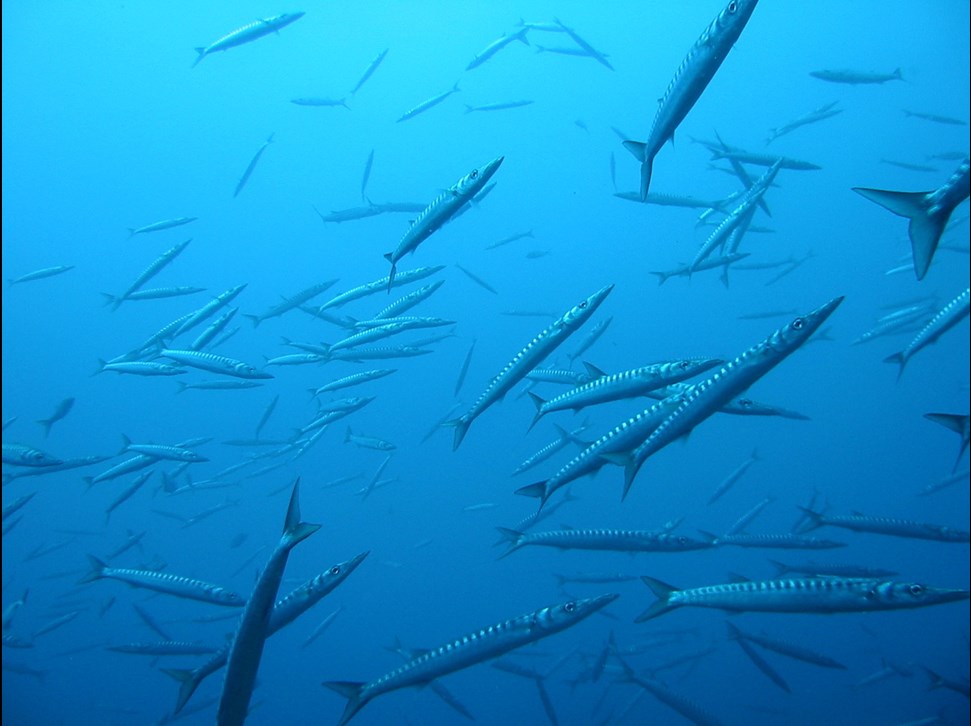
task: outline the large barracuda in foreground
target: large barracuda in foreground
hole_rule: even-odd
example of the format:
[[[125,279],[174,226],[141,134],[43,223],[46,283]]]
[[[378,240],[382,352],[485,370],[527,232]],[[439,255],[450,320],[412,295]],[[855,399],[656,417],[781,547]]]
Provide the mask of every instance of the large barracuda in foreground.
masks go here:
[[[295,546],[320,529],[320,525],[301,521],[299,501],[299,477],[294,484],[286,516],[283,534],[262,572],[251,596],[246,603],[228,654],[227,671],[217,714],[217,723],[221,726],[232,724],[241,726],[245,721],[266,639],[271,632],[269,628],[276,597],[290,553]]]
[[[268,18],[256,20],[227,34],[205,47],[195,47],[198,56],[193,64],[193,68],[207,56],[218,51],[223,51],[253,41],[269,34],[277,32],[284,27],[304,16],[305,12],[285,13]]]
[[[641,163],[641,199],[646,200],[650,185],[654,158],[666,142],[673,139],[675,130],[699,99],[730,50],[739,37],[754,10],[758,0],[731,0],[696,41],[680,65],[661,99],[647,142],[625,141],[624,145]]]
[[[918,280],[923,279],[928,270],[942,234],[954,209],[971,195],[971,161],[967,156],[947,181],[937,189],[923,192],[901,192],[859,187],[853,187],[854,191],[897,215],[910,219],[909,231],[915,272]]]
[[[472,421],[476,418],[495,402],[502,399],[506,393],[574,332],[593,314],[613,288],[612,284],[604,287],[581,301],[539,333],[494,377],[488,387],[465,414],[444,424],[455,427],[453,450],[459,447]]]
[[[489,181],[505,159],[501,156],[485,164],[472,170],[443,192],[420,213],[394,250],[385,254],[385,258],[392,264],[388,285],[389,290],[394,281],[397,262],[406,254],[413,252],[417,249],[418,245],[449,221],[458,211],[475,197]]]
[[[751,611],[768,612],[813,613],[862,612],[884,610],[909,609],[970,599],[968,590],[937,588],[911,582],[899,582],[877,578],[817,577],[738,582],[680,590],[651,577],[643,576],[643,580],[658,598],[653,605],[636,618],[635,622],[642,622],[683,606],[704,607],[739,612]]]
[[[623,461],[625,468],[624,496],[628,492],[638,471],[646,459],[673,441],[687,434],[731,400],[739,395],[805,343],[842,302],[843,296],[833,299],[816,309],[793,320],[741,354],[705,381],[692,387],[682,402],[632,454]]]
[[[344,725],[368,702],[381,695],[401,688],[425,685],[440,677],[493,658],[571,627],[615,600],[620,595],[606,594],[593,598],[583,599],[546,607],[494,625],[474,631],[432,650],[423,652],[403,665],[370,682],[327,681],[323,685],[349,698],[339,724]]]

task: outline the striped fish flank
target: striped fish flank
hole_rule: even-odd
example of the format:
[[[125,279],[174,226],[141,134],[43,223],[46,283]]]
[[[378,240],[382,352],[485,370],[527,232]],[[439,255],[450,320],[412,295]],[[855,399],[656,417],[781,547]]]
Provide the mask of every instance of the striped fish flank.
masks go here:
[[[937,341],[942,335],[968,316],[971,309],[971,288],[968,288],[949,302],[926,324],[903,350],[886,358],[885,362],[899,364],[898,381],[907,363],[918,351]]]
[[[483,165],[473,169],[444,191],[419,214],[394,250],[383,255],[392,264],[388,280],[389,291],[394,281],[397,262],[406,254],[414,252],[421,243],[444,225],[484,187],[502,164],[504,157],[501,156]]]
[[[906,609],[967,600],[971,594],[965,590],[932,587],[912,582],[902,582],[873,578],[818,577],[749,581],[707,586],[680,590],[654,578],[643,576],[642,579],[657,597],[657,601],[636,618],[634,622],[643,622],[683,606],[704,607],[739,612],[748,611],[771,612],[808,613],[867,612],[872,611]]]
[[[615,286],[611,283],[580,301],[563,315],[541,331],[497,374],[468,411],[457,419],[445,423],[455,428],[453,450],[458,448],[472,422],[492,404],[502,399],[506,393],[589,319]]]
[[[843,296],[833,299],[813,311],[796,318],[741,354],[705,381],[691,387],[680,406],[637,448],[625,463],[624,497],[628,493],[638,470],[649,457],[673,441],[688,433],[727,403],[745,391],[754,383],[805,343],[842,302]]]
[[[193,68],[210,54],[220,51],[224,51],[255,40],[278,31],[288,25],[303,17],[304,11],[294,13],[285,13],[267,18],[256,20],[226,34],[207,46],[195,48],[197,56],[192,66]]]
[[[699,37],[681,63],[660,100],[653,124],[647,142],[625,141],[624,145],[641,163],[641,180],[640,199],[646,200],[650,185],[654,158],[666,142],[672,139],[677,128],[701,96],[743,30],[756,6],[758,0],[731,0],[722,10]]]
[[[339,722],[340,726],[346,723],[368,702],[381,695],[401,688],[424,685],[442,676],[497,657],[522,646],[549,636],[573,626],[615,600],[620,595],[611,593],[588,599],[575,600],[542,608],[533,612],[475,631],[447,643],[435,649],[423,652],[399,667],[370,682],[327,681],[322,684],[349,699]]]
[[[199,580],[156,571],[109,567],[106,563],[92,555],[88,555],[92,570],[77,583],[83,584],[106,578],[119,580],[133,586],[149,589],[187,599],[191,599],[218,605],[233,607],[241,607],[246,603],[242,597],[219,586]]]
[[[546,401],[535,394],[529,394],[537,408],[537,412],[531,424],[530,429],[544,415],[553,411],[568,410],[579,411],[586,406],[644,395],[648,392],[690,378],[725,362],[720,359],[706,359],[702,358],[665,362],[648,365],[613,374],[607,374],[586,363],[587,370],[597,378]]]
[[[663,530],[567,529],[528,533],[498,526],[499,531],[510,545],[510,549],[501,557],[507,556],[518,549],[528,545],[548,546],[563,549],[576,549],[630,552],[679,552],[710,548],[712,544],[681,535],[675,535]]]

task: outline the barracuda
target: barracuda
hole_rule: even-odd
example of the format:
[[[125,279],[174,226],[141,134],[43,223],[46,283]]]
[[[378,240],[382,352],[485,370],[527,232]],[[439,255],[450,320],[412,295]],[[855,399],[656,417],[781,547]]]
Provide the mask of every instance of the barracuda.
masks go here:
[[[677,552],[706,549],[715,545],[681,535],[671,534],[663,530],[571,529],[566,529],[529,533],[501,527],[496,527],[510,546],[504,557],[522,547],[529,545],[547,546],[562,549],[579,549],[617,551],[634,553],[639,552]]]
[[[673,139],[675,131],[703,93],[746,25],[757,4],[757,0],[731,0],[700,36],[681,63],[661,99],[647,142],[624,141],[624,145],[641,163],[641,199],[646,200],[650,185],[654,158],[666,142]]]
[[[949,302],[938,312],[932,318],[903,350],[886,358],[884,362],[899,364],[898,381],[908,361],[918,352],[925,347],[937,341],[942,335],[968,316],[971,309],[971,288],[968,288]]]
[[[739,612],[751,611],[766,612],[814,613],[859,612],[906,609],[967,600],[971,594],[965,590],[928,587],[918,583],[898,582],[876,578],[850,578],[832,577],[781,579],[723,584],[680,590],[653,578],[645,576],[641,578],[658,598],[653,605],[636,618],[635,622],[643,622],[683,606],[704,607]]]
[[[257,20],[230,32],[207,46],[194,48],[198,54],[193,64],[193,68],[207,56],[218,51],[224,51],[255,40],[276,32],[304,16],[304,11],[294,13],[285,13],[267,18]]]
[[[692,386],[681,404],[631,455],[625,463],[624,497],[627,494],[639,469],[649,457],[673,441],[688,433],[730,401],[739,395],[805,343],[842,302],[843,297],[837,297],[803,316],[798,317],[737,357],[704,382]]]
[[[425,685],[442,676],[488,660],[571,627],[617,599],[618,594],[606,594],[598,597],[571,601],[562,604],[545,607],[535,611],[470,633],[432,650],[423,652],[401,666],[370,682],[328,681],[322,684],[349,699],[339,723],[343,726],[368,702],[381,695],[401,688]]]
[[[493,378],[491,383],[465,414],[445,424],[455,428],[453,450],[458,448],[472,422],[490,406],[503,398],[505,394],[563,342],[586,322],[606,298],[614,287],[611,283],[579,302],[563,315],[539,333]]]
[[[397,263],[404,255],[414,252],[420,244],[446,223],[464,206],[481,191],[502,164],[504,157],[501,156],[483,165],[473,169],[443,192],[419,214],[394,250],[383,255],[391,264],[391,270],[388,280],[389,291],[394,281]]]

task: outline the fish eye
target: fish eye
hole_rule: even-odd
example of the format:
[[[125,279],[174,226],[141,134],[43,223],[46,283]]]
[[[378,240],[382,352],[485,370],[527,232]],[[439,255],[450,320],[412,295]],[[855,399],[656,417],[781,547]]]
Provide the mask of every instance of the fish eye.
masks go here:
[[[336,565],[331,568],[330,569],[330,574],[335,575],[336,575],[340,574],[341,570],[340,566]]]
[[[563,607],[563,608],[566,612],[571,613],[575,611],[576,607],[575,603],[573,602],[567,602]]]
[[[738,404],[743,408],[747,408],[752,406],[752,400],[747,398],[742,398],[738,400]]]
[[[737,3],[735,2],[730,2],[727,9],[729,13],[735,13],[737,10]]]
[[[581,309],[585,309],[587,306],[587,301],[584,300],[578,304],[578,307]]]
[[[921,596],[924,592],[924,587],[919,584],[912,584],[908,587],[908,591],[912,596],[917,597]]]
[[[688,538],[684,536],[680,536],[677,538],[677,542],[681,545],[687,545],[688,543]]]
[[[680,368],[683,370],[687,370],[690,366],[690,362],[688,361],[682,361],[680,364]]]
[[[801,330],[805,326],[805,322],[803,318],[797,318],[791,323],[791,327],[795,330]]]
[[[470,178],[475,179],[478,177],[478,173],[479,173],[477,169],[475,169],[470,172]]]

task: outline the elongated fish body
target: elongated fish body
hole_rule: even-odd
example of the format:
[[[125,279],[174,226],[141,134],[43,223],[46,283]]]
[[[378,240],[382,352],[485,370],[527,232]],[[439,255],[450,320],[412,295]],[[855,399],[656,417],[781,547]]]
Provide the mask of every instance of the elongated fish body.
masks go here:
[[[160,355],[175,360],[181,364],[219,374],[228,375],[245,379],[265,379],[274,378],[271,374],[263,372],[244,362],[223,356],[192,350],[176,350],[164,349],[160,351]]]
[[[651,274],[658,277],[659,287],[672,277],[684,277],[691,278],[694,272],[722,268],[727,269],[739,261],[748,257],[751,253],[735,253],[717,257],[707,257],[696,263],[684,264],[666,271],[651,271]],[[723,280],[727,280],[727,275],[723,274]]]
[[[318,107],[341,107],[348,108],[345,98],[336,99],[317,97],[300,97],[292,99],[290,102],[296,105]]]
[[[627,679],[631,682],[636,684],[651,694],[660,701],[698,726],[722,726],[722,722],[718,718],[698,704],[681,694],[673,691],[660,682],[650,678],[639,677],[624,660],[620,659]]]
[[[51,267],[39,269],[23,275],[17,278],[8,278],[8,282],[10,286],[20,283],[46,278],[61,274],[75,268],[73,265],[60,265]]]
[[[898,379],[907,363],[917,352],[938,340],[943,335],[971,313],[971,288],[968,288],[949,302],[929,321],[903,350],[886,358],[885,362],[899,364]]]
[[[14,480],[25,477],[40,476],[101,463],[111,458],[113,458],[109,455],[92,455],[88,456],[64,460],[60,463],[42,467],[35,467],[25,468],[18,471],[4,472],[3,477],[3,483],[6,484]]]
[[[764,635],[744,632],[733,624],[729,623],[729,628],[733,637],[749,641],[761,647],[791,658],[822,667],[844,670],[848,667],[830,657],[799,645],[771,638]]]
[[[477,106],[473,106],[466,104],[466,113],[482,111],[493,111],[511,109],[530,105],[535,102],[531,100],[516,100],[518,101],[498,102]]]
[[[424,286],[402,297],[390,304],[373,316],[378,319],[390,318],[399,316],[429,297],[439,288],[444,284],[444,280],[438,280],[433,283]]]
[[[860,514],[844,515],[828,515],[801,507],[802,511],[810,518],[809,530],[824,526],[833,526],[854,531],[881,534],[909,538],[962,543],[971,542],[971,533],[946,526],[885,517],[871,517]]]
[[[384,377],[397,371],[397,369],[375,369],[343,377],[313,390],[315,396],[320,394],[358,385]]]
[[[202,322],[230,303],[247,287],[248,283],[244,283],[232,288],[228,289],[200,308],[187,316],[167,337],[175,337],[189,330]]]
[[[756,667],[774,683],[781,689],[787,693],[791,693],[791,688],[781,675],[758,653],[753,646],[748,643],[746,639],[738,637],[734,637],[735,642]],[[731,623],[727,623],[730,632],[734,627]]]
[[[677,361],[657,363],[609,375],[595,369],[595,379],[546,401],[534,394],[530,394],[537,406],[537,412],[533,424],[547,413],[563,410],[579,410],[587,406],[643,395],[650,391],[690,378],[725,362],[719,359],[684,359]]]
[[[199,47],[195,49],[198,55],[192,67],[194,67],[206,57],[211,54],[220,51],[224,51],[255,40],[276,32],[304,16],[304,11],[294,13],[285,13],[271,17],[254,21],[227,34],[205,47]]]
[[[971,195],[971,159],[965,157],[958,168],[944,184],[935,190],[923,192],[903,192],[857,187],[852,188],[859,194],[899,216],[908,218],[910,222],[908,231],[911,242],[915,273],[918,280],[923,279],[929,268],[941,236],[954,209]]]
[[[193,240],[189,239],[172,247],[157,258],[135,279],[123,293],[115,297],[113,304],[113,309],[115,309],[133,293],[141,288],[145,283],[156,275],[176,258],[188,245]]]
[[[846,69],[827,69],[809,72],[809,76],[829,82],[856,85],[865,84],[880,84],[894,80],[903,80],[901,70],[897,68],[894,72],[889,74],[883,73],[863,72]]]
[[[634,622],[642,622],[682,606],[704,607],[739,612],[749,611],[829,614],[840,612],[861,612],[906,609],[966,600],[971,593],[964,590],[929,587],[918,583],[902,582],[872,578],[846,578],[836,577],[783,579],[732,583],[679,590],[646,575],[643,580],[659,599]]]
[[[351,95],[355,94],[373,74],[384,59],[389,49],[386,49],[377,54],[377,55],[369,64],[356,84],[350,91]]]
[[[347,561],[335,564],[326,571],[316,576],[276,602],[271,612],[267,629],[267,638],[291,623],[331,592],[347,578],[367,556],[369,552],[364,552]],[[181,711],[202,681],[208,676],[226,666],[231,646],[227,644],[213,655],[209,661],[191,671],[178,669],[162,669],[181,684],[174,713]]]
[[[898,572],[889,569],[849,564],[819,563],[812,562],[793,564],[787,564],[771,560],[779,578],[792,573],[814,576],[850,578],[866,578],[871,579],[894,577]]]
[[[2,463],[26,467],[45,467],[54,466],[63,463],[61,459],[27,445],[3,443],[2,448]]]
[[[197,217],[181,217],[168,220],[164,220],[149,224],[139,228],[129,228],[129,238],[139,234],[165,230],[184,225],[197,220]]]
[[[426,100],[406,112],[395,121],[399,122],[408,120],[437,105],[454,93],[460,91],[457,81],[451,89]]]
[[[368,683],[339,681],[323,682],[325,686],[347,697],[348,702],[339,723],[343,726],[368,702],[381,695],[401,688],[423,685],[445,675],[488,660],[571,627],[615,600],[620,595],[606,594],[598,597],[573,601],[544,608],[470,633],[435,649],[420,654],[403,665]]]
[[[308,302],[331,287],[337,282],[336,278],[315,284],[291,296],[286,298],[263,313],[258,315],[244,315],[252,321],[254,327],[258,327],[261,322],[274,317],[278,317]]]
[[[554,424],[559,433],[559,437],[544,446],[521,462],[511,474],[516,475],[528,470],[545,461],[558,451],[566,446],[570,443],[582,444],[578,437],[588,427],[585,425],[571,431],[568,431]]]
[[[201,351],[211,343],[215,337],[223,331],[239,310],[237,308],[232,308],[215,320],[201,333],[196,338],[187,349],[197,351]]]
[[[733,546],[749,548],[796,549],[830,549],[844,547],[847,543],[789,533],[777,534],[749,534],[739,532],[732,534],[727,534],[716,537],[712,544],[718,546]]]
[[[686,434],[748,388],[805,343],[842,302],[843,297],[837,297],[803,316],[799,316],[738,356],[707,380],[692,387],[682,403],[651,435],[632,455],[625,468],[625,496],[644,461],[668,444]]]
[[[154,444],[134,444],[129,442],[126,447],[127,451],[152,457],[156,459],[161,459],[193,463],[209,461],[208,459],[187,448],[177,446]]]
[[[771,167],[775,165],[782,169],[802,171],[820,170],[822,167],[808,161],[768,154],[763,154],[736,149],[713,149],[711,158],[733,160],[750,164]]]
[[[723,480],[719,484],[706,504],[711,505],[727,492],[759,458],[754,450],[751,455],[744,461]]]
[[[614,70],[613,66],[606,60],[607,55],[597,50],[571,28],[562,23],[558,18],[554,18],[555,22],[577,45],[587,55],[593,58],[609,69]]]
[[[646,200],[649,191],[654,158],[666,142],[673,139],[676,129],[697,102],[743,30],[757,4],[757,0],[731,0],[696,41],[680,65],[660,101],[650,134],[646,142],[625,141],[624,145],[641,163],[641,199]]]
[[[490,384],[465,414],[447,424],[455,427],[453,450],[458,448],[473,420],[494,403],[503,398],[506,393],[528,373],[589,319],[614,287],[611,283],[588,297],[582,300],[534,337],[492,380]]]
[[[258,150],[251,159],[239,180],[235,188],[233,195],[234,199],[240,193],[247,183],[263,153],[270,143],[272,143],[274,134],[271,133],[262,146]]]
[[[504,35],[492,42],[476,55],[467,66],[465,70],[471,70],[482,64],[511,42],[518,40],[524,44],[529,45],[526,35],[527,35],[529,28],[523,27],[514,33]]]
[[[48,435],[53,424],[64,418],[71,410],[75,402],[75,398],[71,397],[62,400],[58,405],[50,417],[36,421],[45,428],[45,439]]]
[[[339,294],[323,304],[318,308],[318,312],[322,312],[330,308],[342,305],[353,300],[359,299],[391,287],[401,286],[417,280],[423,279],[444,269],[444,264],[435,266],[418,268],[399,273],[392,277],[390,275],[356,287]]]
[[[665,531],[640,530],[592,529],[566,529],[526,533],[502,527],[498,528],[511,546],[506,555],[522,547],[529,545],[537,545],[565,549],[576,549],[630,552],[681,552],[711,548],[713,544],[685,536],[672,534]]]
[[[129,374],[145,376],[170,376],[183,374],[188,372],[183,368],[178,366],[152,361],[126,361],[114,363],[102,362],[102,366],[98,372],[112,371],[123,374]]]
[[[221,726],[242,726],[245,720],[265,642],[269,634],[269,623],[279,587],[282,580],[290,552],[298,544],[320,529],[320,525],[303,522],[300,517],[299,477],[294,485],[287,513],[282,537],[270,556],[244,609],[228,655],[226,677],[217,714],[217,723]]]
[[[107,647],[107,650],[115,652],[141,655],[162,656],[185,655],[209,655],[217,652],[220,648],[191,642],[181,641],[160,641],[158,642],[133,642]]]
[[[716,248],[720,247],[729,253],[735,253],[740,239],[730,242],[730,236],[742,227],[751,219],[756,205],[760,203],[765,193],[777,174],[780,167],[781,161],[777,161],[757,180],[742,195],[739,203],[725,219],[715,229],[699,250],[689,267],[689,277],[699,264],[706,260]]]
[[[389,337],[405,330],[406,326],[400,323],[395,323],[389,322],[362,330],[337,342],[330,346],[330,352],[351,348],[355,347],[362,344],[371,342]]]
[[[456,212],[481,191],[501,165],[504,157],[500,157],[472,170],[447,189],[425,208],[414,221],[393,252],[385,253],[385,257],[392,265],[389,277],[389,288],[394,279],[397,262],[406,254],[414,252],[420,244],[452,218]]]
[[[230,607],[242,607],[245,603],[243,598],[219,586],[195,579],[149,570],[110,567],[98,558],[88,555],[92,570],[78,582],[82,584],[104,578],[117,579],[130,585],[180,597]]]
[[[549,479],[531,484],[516,490],[517,494],[540,498],[542,507],[554,492],[568,483],[582,476],[596,472],[610,461],[612,455],[625,456],[647,438],[682,402],[684,396],[676,394],[660,400],[650,407],[622,422],[590,444],[553,474]]]
[[[821,121],[836,115],[842,113],[842,109],[838,109],[832,108],[839,102],[837,101],[815,109],[807,114],[785,124],[783,126],[772,129],[765,143],[767,145],[779,137],[789,133],[800,127]]]
[[[329,214],[325,215],[314,207],[315,211],[324,223],[328,223],[332,222],[337,223],[362,219],[382,214],[385,210],[377,205],[369,204],[369,206],[363,207],[357,207],[340,210],[332,210]]]

